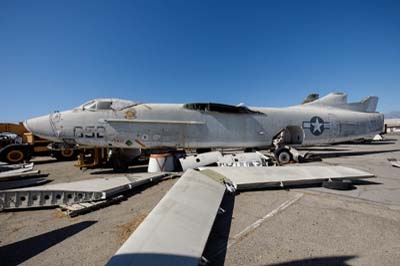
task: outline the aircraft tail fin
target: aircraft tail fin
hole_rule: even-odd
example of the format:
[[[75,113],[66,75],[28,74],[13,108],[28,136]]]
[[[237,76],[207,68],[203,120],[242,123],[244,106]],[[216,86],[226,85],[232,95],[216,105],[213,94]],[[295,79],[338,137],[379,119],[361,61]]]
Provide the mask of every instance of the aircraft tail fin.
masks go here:
[[[369,96],[358,102],[349,104],[350,109],[355,111],[366,112],[371,113],[376,112],[378,101],[379,98],[375,96]]]
[[[310,105],[329,106],[337,108],[356,111],[361,112],[366,112],[371,113],[376,111],[378,101],[378,97],[374,96],[370,96],[365,98],[359,102],[347,103],[347,95],[343,93],[331,93],[326,96],[321,98],[305,104],[306,105]]]

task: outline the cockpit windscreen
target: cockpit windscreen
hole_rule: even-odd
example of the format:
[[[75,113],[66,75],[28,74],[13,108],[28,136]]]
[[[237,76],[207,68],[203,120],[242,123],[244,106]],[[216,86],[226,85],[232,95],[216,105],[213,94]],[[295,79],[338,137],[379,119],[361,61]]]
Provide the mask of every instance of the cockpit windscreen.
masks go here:
[[[96,99],[85,103],[85,104],[81,105],[79,109],[90,111],[112,110],[117,111],[132,107],[138,105],[139,103],[127,100],[115,99]]]

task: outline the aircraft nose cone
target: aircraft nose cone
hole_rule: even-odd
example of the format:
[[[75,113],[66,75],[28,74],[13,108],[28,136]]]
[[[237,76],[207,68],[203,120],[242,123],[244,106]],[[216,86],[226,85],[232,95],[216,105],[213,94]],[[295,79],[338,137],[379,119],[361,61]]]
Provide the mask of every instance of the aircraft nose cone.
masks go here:
[[[24,121],[24,125],[26,129],[36,136],[47,139],[52,140],[57,140],[56,136],[50,122],[49,116],[43,116],[35,118],[34,118]]]

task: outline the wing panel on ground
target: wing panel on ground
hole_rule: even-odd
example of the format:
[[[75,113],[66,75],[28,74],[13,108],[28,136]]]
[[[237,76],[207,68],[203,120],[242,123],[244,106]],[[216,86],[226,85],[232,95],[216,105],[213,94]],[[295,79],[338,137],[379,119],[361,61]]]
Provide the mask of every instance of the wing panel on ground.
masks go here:
[[[38,186],[4,190],[0,191],[0,211],[4,209],[29,208],[55,206],[62,204],[68,204],[105,199],[117,194],[145,184],[159,181],[168,175],[163,173],[142,173],[117,177],[99,178],[63,183],[50,184]]]
[[[193,170],[188,170],[177,182],[152,211],[148,216],[117,252],[106,265],[112,266],[121,265],[198,265],[213,224],[226,189],[225,185],[211,178]]]
[[[374,175],[364,171],[347,167],[339,166],[330,166],[310,165],[306,166],[302,165],[292,165],[294,166],[276,167],[249,167],[245,168],[225,167],[205,167],[200,169],[204,170],[210,170],[221,175],[230,180],[237,188],[237,190],[244,190],[249,189],[275,187],[291,185],[303,185],[315,183],[319,183],[326,180],[333,179],[348,179],[367,178],[374,177]]]

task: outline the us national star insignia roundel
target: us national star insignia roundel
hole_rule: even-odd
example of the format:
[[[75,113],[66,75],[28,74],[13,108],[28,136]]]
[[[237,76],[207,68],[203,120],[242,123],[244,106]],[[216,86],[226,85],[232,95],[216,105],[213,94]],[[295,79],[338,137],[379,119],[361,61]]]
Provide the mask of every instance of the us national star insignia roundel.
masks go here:
[[[324,121],[321,117],[317,116],[315,116],[311,118],[310,121],[303,121],[303,128],[306,129],[310,129],[310,131],[314,136],[318,136],[322,134],[323,133],[325,129],[329,129],[329,122],[324,122]]]

